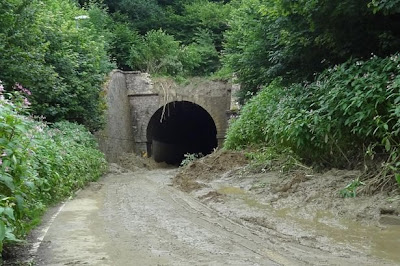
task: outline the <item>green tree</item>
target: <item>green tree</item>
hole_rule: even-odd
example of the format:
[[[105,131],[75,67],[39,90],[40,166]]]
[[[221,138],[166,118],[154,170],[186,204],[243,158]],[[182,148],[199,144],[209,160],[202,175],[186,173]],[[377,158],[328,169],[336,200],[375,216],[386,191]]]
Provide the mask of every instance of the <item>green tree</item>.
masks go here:
[[[104,2],[110,9],[111,13],[120,13],[126,15],[130,20],[126,22],[131,22],[139,32],[143,34],[152,29],[156,29],[160,28],[164,19],[164,11],[161,6],[159,6],[156,0],[105,0]]]
[[[162,30],[151,30],[135,45],[131,47],[130,62],[130,66],[134,69],[144,71],[149,73],[168,74],[176,74],[181,72],[182,65],[179,59],[180,46],[179,42],[175,40],[173,36],[167,34]]]
[[[233,4],[236,8],[233,12],[229,23],[230,27],[225,36],[224,62],[225,66],[235,72],[243,84],[242,96],[251,95],[260,88],[263,84],[267,84],[277,77],[283,77],[286,84],[303,80],[313,80],[314,74],[328,67],[346,61],[349,57],[368,58],[372,53],[383,56],[396,52],[400,41],[399,22],[395,15],[374,14],[364,0],[305,0],[297,1],[277,0],[273,1],[259,0],[251,0],[249,1],[238,1]]]
[[[375,13],[382,11],[383,12],[386,14],[393,14],[400,13],[400,0],[373,0],[369,3],[369,7],[372,8]]]
[[[116,63],[119,69],[126,70],[132,69],[129,65],[130,55],[130,50],[135,48],[138,44],[141,44],[141,40],[142,38],[136,30],[134,30],[131,24],[127,22],[120,22],[114,21],[111,29],[113,34],[111,46],[112,46],[110,51],[113,59]]]
[[[198,0],[196,1],[191,1],[187,2],[183,5],[183,9],[180,13],[176,12],[168,14],[166,25],[164,27],[167,31],[185,44],[189,44],[195,40],[198,33],[205,30],[210,33],[214,44],[219,52],[222,48],[223,33],[227,28],[227,21],[231,10],[229,5],[224,5],[223,3],[211,2],[207,0]]]
[[[196,36],[194,42],[186,46],[182,47],[180,55],[180,59],[182,63],[184,73],[190,76],[205,76],[215,72],[220,66],[219,61],[219,54],[216,49],[214,45],[212,37],[210,32],[206,30],[201,30]]]
[[[136,63],[128,59],[127,47],[137,46],[137,33],[144,35],[149,31],[161,29],[172,36],[182,44],[187,46],[180,58],[184,60],[185,70],[180,72],[186,75],[202,75],[213,72],[219,65],[219,56],[215,54],[215,51],[220,52],[222,48],[223,37],[223,33],[227,28],[227,21],[230,11],[230,6],[225,3],[230,1],[186,0],[154,0],[150,1],[138,0],[123,0],[111,1],[104,1],[113,15],[114,22],[110,29],[114,35],[111,51],[113,57],[116,61],[119,68],[129,69],[131,65],[135,69],[146,69],[139,65],[141,60],[135,57]],[[194,56],[191,61],[188,56],[190,54]],[[203,62],[197,62],[197,58],[201,58]],[[206,69],[201,70],[202,66]],[[205,51],[209,48],[209,52]]]
[[[99,18],[105,14],[94,6],[87,11],[79,8],[73,2],[57,0],[39,1],[13,0],[0,3],[1,18],[0,23],[0,66],[2,70],[0,77],[10,90],[17,81],[31,90],[32,111],[36,114],[46,116],[47,120],[52,122],[65,119],[78,122],[85,125],[92,130],[98,129],[102,123],[103,104],[100,94],[105,76],[112,67],[107,54],[108,48],[106,30],[101,24]]]
[[[46,82],[50,84],[55,84],[56,77],[54,72],[51,67],[45,64],[45,55],[48,50],[49,45],[45,38],[45,36],[37,22],[38,18],[37,9],[40,8],[37,3],[34,4],[27,0],[0,1],[0,70],[1,68],[0,76],[8,89],[12,88],[17,81],[28,86],[34,82],[41,83]]]

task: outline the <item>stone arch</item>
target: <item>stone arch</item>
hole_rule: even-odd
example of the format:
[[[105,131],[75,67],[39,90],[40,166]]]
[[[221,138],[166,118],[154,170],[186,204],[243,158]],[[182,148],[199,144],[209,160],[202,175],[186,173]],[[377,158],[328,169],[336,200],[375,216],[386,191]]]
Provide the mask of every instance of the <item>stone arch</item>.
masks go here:
[[[191,78],[188,83],[182,84],[176,84],[174,81],[163,78],[158,78],[150,79],[149,74],[135,71],[125,71],[115,70],[110,74],[110,79],[105,88],[105,92],[107,96],[107,124],[104,130],[97,133],[101,149],[107,154],[107,159],[114,162],[122,152],[134,152],[139,155],[144,156],[148,156],[148,152],[147,128],[150,121],[155,112],[167,102],[180,102],[182,101],[191,102],[203,108],[211,117],[216,127],[217,135],[218,147],[222,147],[228,125],[228,120],[231,115],[232,105],[235,101],[232,97],[234,88],[230,83],[199,78]]]
[[[218,141],[217,137],[218,133],[217,126],[215,120],[205,107],[190,101],[173,101],[157,109],[151,117],[148,122],[146,133],[147,143],[147,153],[159,162],[164,161],[171,164],[179,164],[187,153],[195,153],[210,154],[218,145]]]
[[[219,137],[224,139],[225,137],[227,122],[226,112],[221,112],[219,109],[217,110],[211,106],[210,105],[210,99],[206,99],[195,97],[188,97],[186,94],[186,97],[181,97],[168,101],[166,104],[181,102],[188,102],[197,105],[206,111],[210,116],[213,120],[217,130],[217,138]],[[164,105],[160,107],[161,109]],[[227,108],[223,108],[224,110]],[[221,104],[221,102],[218,103]]]

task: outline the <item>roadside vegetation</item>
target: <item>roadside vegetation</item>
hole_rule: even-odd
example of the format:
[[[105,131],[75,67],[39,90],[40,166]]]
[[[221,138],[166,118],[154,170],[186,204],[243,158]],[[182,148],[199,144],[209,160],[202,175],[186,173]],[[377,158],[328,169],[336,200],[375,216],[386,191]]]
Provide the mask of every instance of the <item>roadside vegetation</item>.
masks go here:
[[[329,168],[356,168],[364,170],[363,180],[367,180],[368,192],[393,188],[396,183],[400,184],[399,135],[400,68],[399,49],[400,33],[398,29],[399,1],[373,1],[368,4],[364,1],[270,1],[252,0],[238,3],[230,21],[231,27],[226,34],[224,66],[236,73],[243,87],[240,93],[241,100],[246,103],[238,118],[231,123],[226,142],[227,148],[240,149],[251,146],[259,147],[259,157],[272,148],[288,152],[303,162],[318,169]]]
[[[104,29],[101,18],[106,13],[101,7],[94,4],[83,9],[71,1],[51,0],[45,1],[33,0],[10,0],[0,2],[0,253],[6,245],[23,242],[27,233],[40,222],[40,218],[46,208],[64,199],[89,182],[97,179],[107,170],[104,156],[97,148],[97,143],[90,133],[102,127],[104,106],[101,93],[105,77],[114,65],[109,58],[108,32]]]
[[[253,145],[268,146],[291,151],[304,162],[320,168],[360,168],[365,170],[378,171],[376,175],[380,178],[373,188],[377,190],[387,185],[392,185],[395,180],[399,180],[399,145],[400,117],[399,106],[400,96],[399,92],[400,78],[400,56],[394,55],[383,59],[375,56],[365,61],[351,60],[345,63],[334,67],[317,76],[316,81],[309,83],[297,83],[287,86],[282,85],[281,79],[274,81],[264,88],[244,106],[238,119],[232,122],[227,137],[226,144],[227,148],[239,149]],[[379,164],[378,170],[370,164],[375,158]]]
[[[32,104],[31,109],[33,114],[45,116],[48,122],[55,122],[65,120],[76,122],[83,124],[93,131],[99,129],[103,123],[102,115],[104,108],[100,95],[105,76],[113,67],[107,52],[108,46],[107,33],[103,28],[101,17],[103,13],[102,9],[94,5],[85,10],[80,8],[71,1],[51,0],[46,1],[10,0],[0,2],[0,78],[7,91],[12,91],[15,84],[18,83],[29,89],[32,93],[28,98]]]
[[[59,122],[49,125],[39,119],[28,115],[30,104],[24,94],[30,91],[20,86],[18,92],[2,94],[0,96],[0,231],[0,252],[4,245],[22,241],[31,228],[38,223],[43,212],[49,205],[56,203],[69,196],[88,182],[96,180],[104,173],[106,166],[104,155],[97,148],[97,143],[88,130],[83,126],[68,122]],[[4,89],[1,84],[0,89]]]

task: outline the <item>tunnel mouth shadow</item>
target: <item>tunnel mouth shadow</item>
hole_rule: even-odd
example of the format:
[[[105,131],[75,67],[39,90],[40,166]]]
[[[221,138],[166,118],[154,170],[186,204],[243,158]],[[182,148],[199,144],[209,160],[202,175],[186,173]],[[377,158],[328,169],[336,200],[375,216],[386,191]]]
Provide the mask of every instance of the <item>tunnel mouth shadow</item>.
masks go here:
[[[176,101],[167,104],[166,106],[158,109],[151,118],[147,128],[147,152],[149,156],[153,157],[156,162],[165,162],[169,164],[179,165],[184,158],[184,155],[188,153],[193,154],[193,153],[206,155],[210,153],[218,146],[217,137],[217,130],[214,121],[209,113],[205,109],[198,105],[187,101]]]

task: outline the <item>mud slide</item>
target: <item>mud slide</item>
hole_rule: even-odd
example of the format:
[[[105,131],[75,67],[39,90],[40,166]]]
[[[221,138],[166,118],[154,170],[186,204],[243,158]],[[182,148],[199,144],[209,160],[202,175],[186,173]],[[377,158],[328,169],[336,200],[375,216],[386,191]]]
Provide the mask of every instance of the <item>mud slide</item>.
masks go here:
[[[39,265],[114,265],[118,266],[137,265],[383,265],[382,261],[356,253],[352,254],[334,253],[330,250],[323,250],[304,245],[295,239],[280,236],[272,231],[235,221],[209,207],[194,197],[171,186],[172,179],[177,173],[177,169],[138,170],[134,172],[119,169],[83,190],[73,199],[67,202],[62,209],[56,208],[33,234],[31,252],[34,257],[30,260]],[[41,241],[37,242],[38,235]]]
[[[343,198],[342,193],[343,189],[362,174],[358,171],[353,171],[332,169],[324,173],[317,173],[304,166],[283,172],[278,164],[277,170],[270,166],[261,168],[257,165],[248,164],[243,153],[222,150],[190,163],[186,168],[181,168],[173,181],[174,185],[187,193],[220,214],[240,224],[258,231],[265,231],[268,235],[272,235],[290,243],[298,243],[302,246],[326,251],[340,257],[352,258],[356,257],[363,258],[372,263],[374,256],[383,259],[376,265],[400,265],[400,254],[398,248],[400,244],[400,197],[397,190],[389,191],[382,191],[373,195],[362,194],[363,185],[357,188],[357,197]],[[315,263],[312,258],[305,258],[308,263]],[[328,260],[327,264],[343,265],[334,263]]]

